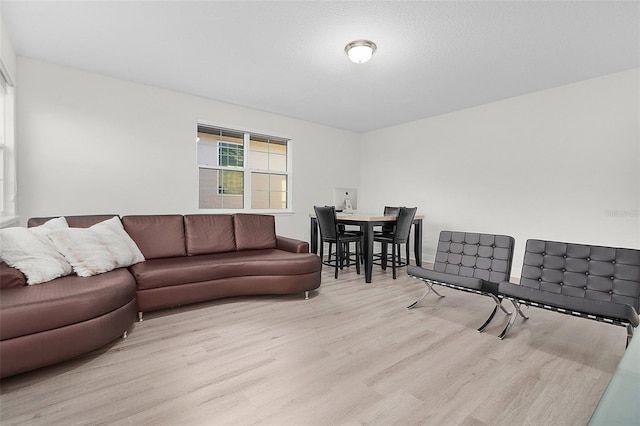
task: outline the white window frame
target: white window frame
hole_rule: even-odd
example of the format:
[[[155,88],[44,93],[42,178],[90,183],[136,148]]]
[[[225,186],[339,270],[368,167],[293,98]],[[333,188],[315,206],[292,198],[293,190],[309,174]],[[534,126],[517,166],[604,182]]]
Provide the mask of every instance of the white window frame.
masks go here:
[[[10,226],[14,226],[18,224],[19,219],[16,208],[16,196],[17,192],[16,177],[15,136],[15,89],[7,76],[6,71],[0,61],[0,90],[2,93],[0,111],[0,118],[2,121],[2,126],[0,126],[0,161],[2,161],[0,184],[2,187],[0,193],[0,228]]]
[[[199,143],[197,135],[200,127],[224,130],[243,134],[244,160],[244,167],[200,165],[196,159],[196,165],[197,169],[204,169],[242,171],[244,176],[243,183],[243,195],[235,195],[244,197],[244,208],[240,209],[218,209],[200,208],[198,198],[198,210],[203,212],[222,213],[244,212],[249,213],[276,214],[293,214],[292,193],[293,183],[292,164],[292,139],[286,137],[269,135],[268,133],[264,132],[248,130],[239,130],[233,127],[222,126],[198,120],[196,128],[196,140]],[[287,209],[254,209],[250,207],[252,200],[251,181],[253,172],[274,175],[283,175],[287,177]],[[286,172],[257,169],[250,168],[250,140],[252,135],[287,141],[286,142]],[[217,141],[216,150],[217,157],[216,162],[218,163],[219,154],[218,147],[221,141]],[[223,194],[226,196],[232,196],[235,194]]]
[[[210,166],[204,167],[216,170],[239,171],[244,171],[244,167],[236,166],[224,166],[220,165],[220,152],[221,144],[234,145],[233,143],[228,142],[220,140],[216,140],[216,158],[217,166]],[[243,195],[235,194],[226,194],[220,191],[220,186],[217,187],[217,194],[226,196],[230,197],[234,196],[238,197],[243,196],[244,198],[244,193],[246,193],[246,183],[243,188]],[[243,164],[247,164],[245,144],[243,139]],[[246,182],[246,176],[244,176],[243,182]],[[219,209],[222,210],[231,210],[229,209]]]

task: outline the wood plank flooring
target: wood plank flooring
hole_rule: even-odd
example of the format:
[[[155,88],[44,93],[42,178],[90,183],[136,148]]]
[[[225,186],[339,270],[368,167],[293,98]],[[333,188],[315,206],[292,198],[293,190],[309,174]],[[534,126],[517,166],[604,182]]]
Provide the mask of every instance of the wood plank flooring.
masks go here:
[[[2,380],[0,387],[0,424],[7,425],[135,424],[140,425],[393,425],[585,425],[624,351],[625,329],[533,308],[528,310],[529,321],[518,320],[505,340],[495,337],[507,321],[501,311],[482,335],[475,331],[493,307],[490,298],[442,288],[443,299],[430,295],[413,311],[405,308],[423,292],[425,285],[400,270],[398,280],[391,280],[391,272],[374,269],[373,282],[369,284],[351,268],[340,273],[338,281],[326,267],[321,288],[305,301],[301,295],[227,299],[145,314],[145,321],[134,324],[128,336],[100,350],[68,362]]]

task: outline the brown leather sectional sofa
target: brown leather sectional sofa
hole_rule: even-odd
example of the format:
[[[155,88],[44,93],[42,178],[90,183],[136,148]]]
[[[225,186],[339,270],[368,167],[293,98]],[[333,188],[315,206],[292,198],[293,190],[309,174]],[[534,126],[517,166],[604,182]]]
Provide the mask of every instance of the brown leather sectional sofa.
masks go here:
[[[124,228],[138,246],[146,260],[132,266],[85,278],[72,275],[41,284],[28,286],[22,273],[2,263],[0,269],[0,377],[5,377],[66,360],[96,349],[126,334],[135,320],[137,311],[141,321],[143,312],[232,296],[304,293],[319,287],[321,282],[321,262],[318,256],[309,253],[309,243],[276,235],[274,216],[244,214],[222,215],[150,215],[121,217]],[[66,216],[69,227],[88,227],[116,215]],[[31,218],[28,226],[38,226],[51,218]]]

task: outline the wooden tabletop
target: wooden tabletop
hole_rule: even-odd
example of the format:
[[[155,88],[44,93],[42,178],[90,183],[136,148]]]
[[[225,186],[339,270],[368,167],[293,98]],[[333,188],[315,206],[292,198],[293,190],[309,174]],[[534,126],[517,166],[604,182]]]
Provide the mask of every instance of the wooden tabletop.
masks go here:
[[[358,212],[354,212],[353,214],[349,214],[342,212],[337,212],[335,217],[339,220],[367,221],[395,221],[398,215],[390,215],[370,214]],[[414,219],[424,219],[424,215],[420,214],[416,214]],[[315,212],[308,215],[311,219],[316,217]]]

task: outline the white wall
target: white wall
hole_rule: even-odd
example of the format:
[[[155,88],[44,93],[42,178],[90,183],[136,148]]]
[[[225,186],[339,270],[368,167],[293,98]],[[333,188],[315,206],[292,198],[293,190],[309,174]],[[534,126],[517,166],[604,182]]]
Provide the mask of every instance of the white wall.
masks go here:
[[[418,206],[420,212],[426,215],[424,241],[425,259],[432,261],[439,232],[444,229],[507,234],[516,238],[516,252],[512,275],[519,276],[525,242],[529,238],[640,248],[640,69],[635,69],[573,84],[364,134],[362,140],[360,203],[367,210],[382,211],[384,204]]]
[[[640,248],[640,69],[627,71],[360,135],[276,115],[23,58],[18,59],[18,206],[23,222],[29,217],[45,215],[109,213],[128,214],[197,213],[196,120],[201,119],[224,126],[292,138],[294,161],[293,182],[294,214],[277,216],[278,233],[307,240],[309,236],[308,216],[314,204],[332,204],[334,187],[359,187],[359,211],[379,212],[386,205],[415,205],[426,215],[424,240],[425,260],[432,261],[439,230],[446,229],[510,234],[517,239],[513,275],[519,276],[525,240],[535,238]]]
[[[2,5],[0,2],[0,67],[2,67],[3,71],[13,84],[15,84],[17,79],[16,76],[16,62],[17,58],[14,49],[3,22],[2,17]]]
[[[30,217],[39,216],[106,213],[133,214],[198,213],[198,178],[196,164],[196,123],[198,119],[226,127],[291,138],[293,151],[293,215],[277,215],[278,234],[309,240],[309,215],[314,206],[333,203],[333,187],[358,187],[360,135],[264,112],[58,66],[20,57],[17,64],[20,83],[18,90],[18,208],[23,223]]]

